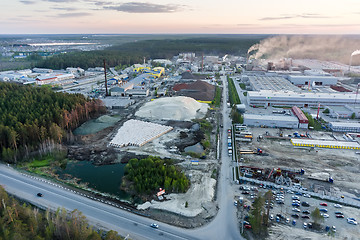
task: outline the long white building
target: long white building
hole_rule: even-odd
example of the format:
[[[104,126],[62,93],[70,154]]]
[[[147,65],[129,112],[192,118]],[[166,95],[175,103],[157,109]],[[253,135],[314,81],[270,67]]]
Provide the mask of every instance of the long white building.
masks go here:
[[[275,105],[284,106],[297,106],[301,107],[316,106],[320,103],[321,105],[332,106],[343,106],[347,104],[354,104],[356,98],[356,94],[352,93],[324,93],[306,92],[278,91],[263,90],[259,91],[249,91],[247,95],[247,100],[249,105],[264,106],[266,107]]]
[[[274,115],[267,115],[247,114],[245,112],[244,117],[244,124],[250,126],[255,126],[259,127],[260,126],[272,127],[283,128],[298,128],[299,124],[299,122],[298,118],[294,116]]]

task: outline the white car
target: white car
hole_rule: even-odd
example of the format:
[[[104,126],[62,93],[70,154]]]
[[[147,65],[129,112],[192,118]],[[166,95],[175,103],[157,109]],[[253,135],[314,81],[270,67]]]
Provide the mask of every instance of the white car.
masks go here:
[[[304,194],[303,196],[309,198],[310,198],[312,197],[308,194]]]
[[[342,205],[338,204],[334,204],[334,207],[337,208],[342,208]]]
[[[297,208],[293,208],[292,211],[296,212],[300,212],[301,210]]]
[[[321,214],[324,218],[329,218],[329,215],[325,213]]]
[[[303,225],[304,229],[308,228],[307,227],[307,223],[305,221]]]
[[[150,225],[153,229],[154,228],[158,229],[159,228],[158,224],[153,223]]]
[[[270,220],[274,220],[274,216],[271,214],[269,217]]]
[[[349,225],[350,224],[357,225],[358,223],[357,222],[352,220],[348,220]]]

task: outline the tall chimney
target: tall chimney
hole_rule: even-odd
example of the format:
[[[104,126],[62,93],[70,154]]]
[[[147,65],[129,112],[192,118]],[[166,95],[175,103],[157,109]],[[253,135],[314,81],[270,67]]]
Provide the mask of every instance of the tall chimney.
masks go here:
[[[109,96],[108,91],[107,81],[106,68],[106,63],[105,58],[103,61],[104,65],[104,69],[105,83],[106,92],[106,96]]]

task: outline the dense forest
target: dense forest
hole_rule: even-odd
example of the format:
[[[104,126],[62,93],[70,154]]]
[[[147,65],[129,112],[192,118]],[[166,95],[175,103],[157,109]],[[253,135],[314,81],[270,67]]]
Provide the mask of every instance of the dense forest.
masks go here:
[[[1,201],[0,208],[0,239],[9,240],[31,239],[38,240],[62,240],[69,239],[108,240],[119,240],[123,239],[114,231],[110,231],[105,234],[95,231],[88,223],[85,217],[79,211],[75,210],[69,214],[63,209],[52,213],[48,210],[45,212],[25,203],[21,204],[15,199],[11,197],[5,192],[4,188],[0,186],[0,197]]]
[[[63,69],[67,67],[80,67],[86,69],[90,67],[103,66],[103,59],[106,59],[109,66],[126,65],[142,62],[144,56],[148,59],[163,58],[170,58],[182,52],[194,52],[197,54],[215,54],[222,55],[229,54],[246,55],[248,49],[254,44],[266,36],[259,37],[261,36],[246,37],[203,37],[184,39],[147,40],[128,43],[111,47],[106,50],[83,52],[75,52],[57,55],[46,59],[37,63],[37,67],[42,67],[56,69]]]
[[[125,168],[125,180],[130,181],[133,185],[133,190],[140,194],[149,194],[157,192],[161,188],[165,189],[167,193],[174,192],[185,192],[188,188],[190,183],[186,176],[174,166],[172,160],[168,159],[164,160],[158,157],[150,156],[149,157],[139,160],[135,158],[129,161]]]
[[[45,142],[61,143],[66,131],[70,131],[86,120],[104,111],[101,101],[86,99],[83,95],[79,94],[56,93],[47,87],[39,87],[27,86],[9,83],[0,83],[0,147],[1,159],[7,161],[16,161],[16,156],[39,148],[39,146]]]

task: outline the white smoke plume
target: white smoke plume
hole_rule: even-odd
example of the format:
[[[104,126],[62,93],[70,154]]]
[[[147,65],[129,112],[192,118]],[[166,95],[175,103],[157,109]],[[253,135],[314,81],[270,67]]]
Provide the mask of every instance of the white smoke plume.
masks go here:
[[[352,51],[355,49],[359,49],[360,43],[360,36],[321,36],[303,35],[305,36],[297,35],[292,35],[290,36],[277,36],[268,38],[263,40],[258,44],[253,45],[248,52],[253,51],[249,58],[273,60],[277,60],[283,58],[306,59],[314,59],[341,62],[345,64],[349,64],[349,56],[353,54],[356,55],[360,54],[360,50]],[[360,64],[360,58],[353,58],[353,64]]]
[[[360,50],[355,50],[351,55],[351,56],[360,55]]]

